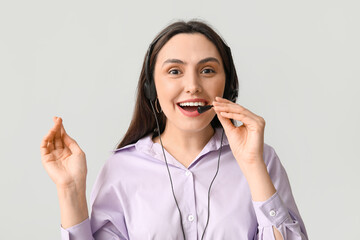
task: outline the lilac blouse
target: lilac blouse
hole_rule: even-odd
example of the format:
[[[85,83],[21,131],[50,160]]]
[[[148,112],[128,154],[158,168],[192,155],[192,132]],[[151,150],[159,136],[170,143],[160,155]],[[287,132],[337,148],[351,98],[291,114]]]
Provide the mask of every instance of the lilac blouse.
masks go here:
[[[150,134],[135,143],[116,150],[106,162],[100,171],[92,190],[90,201],[92,211],[89,218],[78,224],[66,229],[60,227],[62,240],[143,240],[147,239],[172,240],[183,240],[183,235],[180,223],[180,217],[173,197],[169,178],[160,144],[153,143]],[[294,200],[287,175],[277,155],[271,146],[264,144],[264,153],[263,157],[269,173],[277,192],[264,202],[256,202],[252,200],[248,184],[230,149],[226,136],[224,135],[219,172],[211,188],[210,203],[210,219],[204,238],[217,240],[274,239],[273,225],[279,230],[285,240],[308,239],[305,227]],[[186,240],[200,240],[207,220],[208,188],[217,168],[222,129],[219,128],[200,153],[187,168],[181,164],[165,150],[166,157],[173,181],[174,190],[182,215],[182,219]]]

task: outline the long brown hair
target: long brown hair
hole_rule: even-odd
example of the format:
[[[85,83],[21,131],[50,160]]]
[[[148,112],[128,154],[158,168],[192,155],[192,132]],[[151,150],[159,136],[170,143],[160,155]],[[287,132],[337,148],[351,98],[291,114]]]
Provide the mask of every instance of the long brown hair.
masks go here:
[[[156,130],[156,121],[149,100],[145,97],[144,85],[147,80],[145,69],[147,64],[152,74],[153,72],[157,56],[162,47],[174,36],[181,33],[198,33],[202,34],[210,40],[215,45],[221,56],[225,71],[226,79],[225,88],[223,97],[231,100],[235,102],[237,97],[238,87],[238,80],[230,49],[223,40],[210,26],[203,22],[196,20],[186,22],[184,21],[178,21],[169,25],[156,36],[150,46],[151,46],[152,51],[145,56],[141,72],[137,88],[137,98],[133,115],[129,128],[117,148],[121,148],[129,144],[136,143],[139,139]],[[164,131],[166,122],[166,117],[163,112],[157,114],[161,133]],[[216,115],[211,122],[212,128],[221,127],[221,125]],[[146,56],[150,53],[148,61],[146,61]]]

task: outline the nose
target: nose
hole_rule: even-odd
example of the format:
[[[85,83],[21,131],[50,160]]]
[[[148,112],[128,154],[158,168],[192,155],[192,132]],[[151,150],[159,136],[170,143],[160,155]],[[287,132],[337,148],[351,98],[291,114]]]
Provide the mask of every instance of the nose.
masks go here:
[[[200,79],[197,73],[195,71],[193,72],[188,72],[184,80],[184,88],[185,92],[190,94],[192,95],[198,93],[199,93],[202,91],[202,87],[201,84]]]

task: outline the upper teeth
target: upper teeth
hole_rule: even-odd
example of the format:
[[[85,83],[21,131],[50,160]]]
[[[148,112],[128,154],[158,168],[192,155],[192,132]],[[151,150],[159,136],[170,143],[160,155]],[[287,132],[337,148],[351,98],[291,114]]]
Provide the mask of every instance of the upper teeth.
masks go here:
[[[183,102],[185,103],[181,103],[178,105],[183,106],[205,106],[205,103],[203,102]]]

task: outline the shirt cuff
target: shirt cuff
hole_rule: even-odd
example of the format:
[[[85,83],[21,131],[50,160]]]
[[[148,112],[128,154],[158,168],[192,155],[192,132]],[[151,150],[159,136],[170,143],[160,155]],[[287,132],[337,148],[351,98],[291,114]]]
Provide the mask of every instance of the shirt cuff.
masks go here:
[[[61,226],[60,225],[61,231],[61,240],[89,240],[93,239],[89,217],[82,222],[78,224],[71,227],[65,229]]]
[[[277,192],[275,194],[265,201],[259,202],[253,201],[253,205],[259,226],[260,227],[265,227],[274,226],[277,228],[285,221],[288,219],[290,220],[291,218],[288,211],[287,207],[284,204]]]

